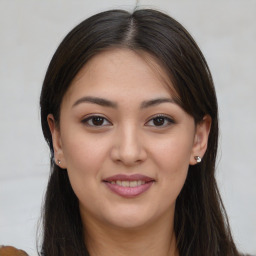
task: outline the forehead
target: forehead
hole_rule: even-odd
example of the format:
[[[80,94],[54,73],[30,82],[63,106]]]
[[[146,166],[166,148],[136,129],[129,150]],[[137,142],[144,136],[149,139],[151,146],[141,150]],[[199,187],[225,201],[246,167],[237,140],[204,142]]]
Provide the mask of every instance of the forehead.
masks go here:
[[[113,48],[103,51],[93,57],[86,63],[73,80],[64,98],[69,99],[73,97],[77,97],[83,93],[101,94],[97,96],[113,96],[119,93],[125,94],[128,98],[130,94],[139,92],[141,90],[143,91],[146,97],[147,93],[156,94],[155,96],[161,96],[161,94],[168,94],[170,97],[175,98],[176,94],[168,74],[158,60],[149,54],[143,51],[137,51],[121,48]]]

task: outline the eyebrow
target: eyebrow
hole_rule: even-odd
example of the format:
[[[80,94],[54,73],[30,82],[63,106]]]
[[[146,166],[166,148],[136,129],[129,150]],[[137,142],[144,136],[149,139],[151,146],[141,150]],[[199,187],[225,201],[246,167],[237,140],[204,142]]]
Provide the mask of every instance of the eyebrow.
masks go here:
[[[110,101],[109,100],[97,97],[85,96],[87,97],[83,97],[77,100],[72,106],[73,107],[74,107],[82,103],[91,103],[106,107],[118,108],[117,107],[117,103]]]
[[[118,106],[119,105],[115,102],[102,98],[89,96],[85,96],[77,100],[72,106],[73,107],[74,107],[82,103],[91,103],[106,107],[117,108]],[[173,99],[169,98],[158,98],[154,99],[145,101],[142,102],[140,108],[142,109],[158,105],[162,103],[176,103]]]
[[[143,108],[147,108],[153,106],[158,105],[162,103],[176,103],[173,99],[169,98],[159,98],[155,99],[147,101],[143,101],[141,105],[142,110]]]

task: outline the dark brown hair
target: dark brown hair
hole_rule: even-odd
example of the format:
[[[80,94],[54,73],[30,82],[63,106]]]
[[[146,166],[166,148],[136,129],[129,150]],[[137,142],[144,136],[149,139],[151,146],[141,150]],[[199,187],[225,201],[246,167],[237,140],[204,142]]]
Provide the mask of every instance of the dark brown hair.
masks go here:
[[[200,122],[207,113],[212,119],[212,123],[207,150],[201,164],[189,167],[188,175],[184,186],[176,201],[175,216],[175,230],[179,252],[181,256],[237,256],[238,252],[233,242],[227,218],[216,183],[214,174],[218,140],[218,113],[216,95],[210,71],[203,55],[194,40],[181,24],[164,13],[150,9],[141,9],[131,13],[121,10],[113,10],[100,13],[93,16],[84,21],[72,30],[61,43],[53,57],[47,71],[43,85],[40,99],[41,109],[41,118],[43,133],[51,151],[51,171],[45,199],[43,218],[43,236],[41,252],[46,256],[82,256],[89,255],[85,247],[81,220],[79,211],[78,200],[71,187],[67,173],[54,164],[52,138],[47,122],[47,115],[52,113],[58,125],[62,99],[69,86],[79,71],[89,59],[107,48],[123,47],[136,51],[140,51],[148,53],[160,62],[173,84],[178,96],[180,106],[193,117],[196,123]]]

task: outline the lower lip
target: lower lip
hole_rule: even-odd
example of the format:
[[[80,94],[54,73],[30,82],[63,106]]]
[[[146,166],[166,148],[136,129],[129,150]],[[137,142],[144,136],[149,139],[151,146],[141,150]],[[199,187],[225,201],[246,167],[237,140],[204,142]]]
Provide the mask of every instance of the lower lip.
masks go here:
[[[145,183],[145,184],[134,187],[126,187],[120,186],[116,184],[112,184],[108,182],[105,182],[105,183],[110,190],[118,195],[123,197],[130,198],[138,196],[142,194],[148,190],[151,186],[153,183],[153,181]]]

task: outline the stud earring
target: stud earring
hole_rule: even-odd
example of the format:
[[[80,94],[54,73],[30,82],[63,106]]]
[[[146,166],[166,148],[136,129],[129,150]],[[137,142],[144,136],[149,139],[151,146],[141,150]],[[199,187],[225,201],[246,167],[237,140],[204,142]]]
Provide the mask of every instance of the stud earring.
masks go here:
[[[196,163],[200,163],[202,159],[200,158],[202,157],[196,156],[193,158],[198,162]]]
[[[58,165],[59,164],[62,162],[60,160],[56,160],[58,161]]]

